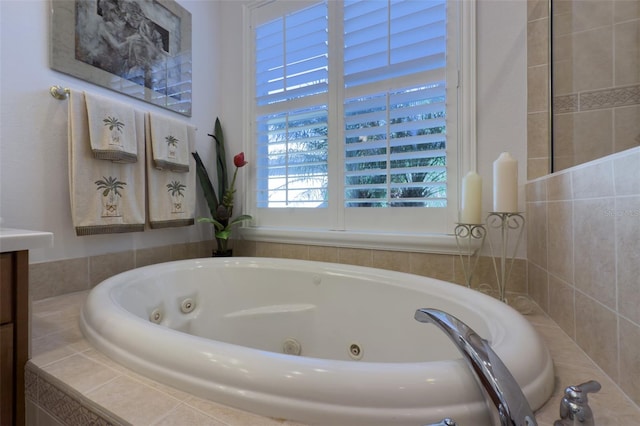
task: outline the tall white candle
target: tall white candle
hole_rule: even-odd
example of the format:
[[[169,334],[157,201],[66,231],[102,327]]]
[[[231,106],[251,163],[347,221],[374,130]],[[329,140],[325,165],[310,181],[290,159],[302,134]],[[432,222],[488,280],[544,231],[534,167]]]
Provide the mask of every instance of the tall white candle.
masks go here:
[[[482,199],[482,178],[476,173],[471,171],[463,178],[462,191],[462,206],[460,219],[461,223],[474,224],[480,224],[482,221],[481,213]]]
[[[517,161],[508,152],[503,152],[493,164],[493,209],[496,212],[511,213],[518,211],[518,172]]]

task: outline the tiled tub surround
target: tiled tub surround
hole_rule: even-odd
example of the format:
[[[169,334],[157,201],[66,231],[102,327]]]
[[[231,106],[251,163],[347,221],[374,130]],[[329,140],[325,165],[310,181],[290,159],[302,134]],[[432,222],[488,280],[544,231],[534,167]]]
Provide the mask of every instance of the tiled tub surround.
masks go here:
[[[553,1],[553,74],[554,170],[560,170],[640,145],[640,64],[638,53],[640,46],[640,0],[595,1],[591,0],[577,1]]]
[[[79,310],[89,291],[83,291],[33,302],[33,321],[32,358],[27,367],[27,425],[35,426],[94,424],[99,425],[133,425],[292,426],[300,423],[261,417],[199,398],[143,377],[117,364],[97,351],[83,338],[78,325]],[[598,380],[603,386],[600,392],[590,397],[590,404],[594,411],[598,425],[638,425],[640,410],[624,394],[548,316],[538,309],[536,313],[527,317],[546,342],[554,359],[556,380],[553,397],[535,414],[540,426],[551,426],[558,417],[559,403],[564,387],[593,379]]]
[[[527,184],[528,244],[528,272],[529,294],[539,305],[636,404],[640,404],[640,290],[640,157],[640,147],[629,150],[532,181]]]
[[[134,268],[168,261],[188,259],[210,256],[215,242],[199,242],[127,251],[88,257],[30,264],[30,294],[33,301],[92,288],[107,278]],[[460,284],[466,283],[460,257],[456,255],[435,254],[334,247],[244,241],[233,241],[234,255],[238,256],[282,258],[320,261],[373,267],[430,277]],[[488,284],[496,290],[496,276],[491,257],[480,257],[472,282],[472,287],[477,288],[482,284]],[[526,294],[526,260],[516,258],[506,292]]]

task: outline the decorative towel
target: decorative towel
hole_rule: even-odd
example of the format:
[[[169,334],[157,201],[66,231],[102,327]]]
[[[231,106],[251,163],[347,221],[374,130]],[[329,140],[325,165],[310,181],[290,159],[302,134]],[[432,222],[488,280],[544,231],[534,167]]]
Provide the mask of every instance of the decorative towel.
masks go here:
[[[136,134],[135,116],[133,107],[97,95],[84,92],[89,125],[89,135],[94,157],[98,159],[129,163],[137,162],[138,145]]]
[[[120,163],[95,159],[90,145],[89,125],[84,93],[71,91],[68,102],[69,183],[72,220],[77,236],[87,235],[144,231],[145,221],[145,164],[143,160],[133,163]],[[136,138],[140,146],[136,147],[138,152],[144,153],[142,142],[144,138],[144,113],[138,113],[137,133]]]
[[[161,170],[167,169],[171,171],[184,173],[189,171],[189,166],[191,159],[188,137],[188,125],[180,121],[158,115],[153,115],[149,113],[149,121],[151,132],[151,136],[152,154],[155,167]]]
[[[187,226],[195,224],[196,188],[195,160],[191,158],[188,164],[188,172],[176,172],[166,169],[158,169],[153,158],[152,149],[151,127],[149,123],[150,117],[147,113],[146,132],[147,190],[148,216],[149,226],[154,229]],[[195,127],[185,125],[186,138],[181,139],[189,152],[195,148]]]

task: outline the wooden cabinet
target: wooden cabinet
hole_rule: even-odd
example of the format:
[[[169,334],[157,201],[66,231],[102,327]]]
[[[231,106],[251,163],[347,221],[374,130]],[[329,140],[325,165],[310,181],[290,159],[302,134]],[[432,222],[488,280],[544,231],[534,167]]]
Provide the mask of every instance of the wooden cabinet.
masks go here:
[[[25,394],[24,369],[28,356],[28,250],[0,253],[0,425],[24,425],[25,419]]]

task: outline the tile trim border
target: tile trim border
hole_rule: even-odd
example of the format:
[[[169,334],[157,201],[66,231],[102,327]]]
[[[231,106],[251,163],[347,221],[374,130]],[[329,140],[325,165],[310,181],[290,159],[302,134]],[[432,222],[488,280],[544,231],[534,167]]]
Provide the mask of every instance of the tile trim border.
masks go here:
[[[105,412],[84,396],[70,388],[58,379],[52,376],[28,360],[25,370],[26,399],[34,404],[38,410],[42,410],[63,424],[68,425],[90,424],[97,426],[129,426],[130,423],[111,413]]]
[[[640,105],[640,85],[633,85],[631,86],[610,88],[606,89],[595,90],[572,94],[555,96],[553,99],[553,108],[554,114],[576,112],[636,105]]]

